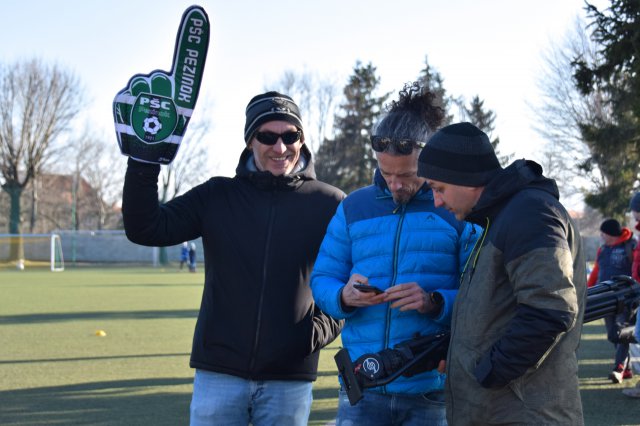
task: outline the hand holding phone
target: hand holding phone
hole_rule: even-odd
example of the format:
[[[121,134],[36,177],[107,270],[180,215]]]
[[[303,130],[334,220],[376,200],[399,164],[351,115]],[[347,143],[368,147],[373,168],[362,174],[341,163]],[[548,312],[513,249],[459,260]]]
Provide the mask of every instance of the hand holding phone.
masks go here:
[[[384,292],[383,290],[375,286],[367,285],[359,283],[356,283],[352,286],[356,289],[363,292],[372,292],[376,294],[380,294]]]

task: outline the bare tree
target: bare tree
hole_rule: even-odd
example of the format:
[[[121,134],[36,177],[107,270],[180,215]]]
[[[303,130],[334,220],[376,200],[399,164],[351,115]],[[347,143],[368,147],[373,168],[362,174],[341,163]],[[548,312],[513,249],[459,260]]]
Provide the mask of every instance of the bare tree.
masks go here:
[[[81,223],[99,230],[104,229],[111,213],[110,209],[121,197],[123,178],[121,174],[113,173],[114,164],[123,159],[118,150],[117,144],[105,137],[96,136],[87,124],[77,137],[70,139],[65,148],[66,157],[72,160],[71,164],[63,163],[60,172],[73,175],[72,202],[72,217],[71,228],[77,230],[81,229]],[[80,190],[80,186],[83,180],[91,186],[92,191],[88,193]],[[81,214],[93,216],[82,218]],[[88,200],[83,197],[90,197]]]
[[[56,65],[48,66],[33,58],[33,60],[0,66],[0,172],[2,176],[2,189],[8,193],[10,200],[9,234],[20,234],[21,212],[20,202],[21,195],[28,183],[36,177],[47,163],[55,154],[54,143],[59,136],[66,131],[81,108],[81,91],[78,79],[71,73],[62,69]],[[14,249],[12,244],[11,259],[21,258],[21,244]]]
[[[105,229],[112,229],[121,219],[121,214],[115,208],[122,198],[122,192],[124,177],[123,173],[114,173],[114,164],[122,163],[126,162],[113,140],[102,137],[102,138],[92,138],[92,149],[99,149],[99,161],[92,161],[83,171],[83,175],[87,181],[95,191],[96,197],[98,201],[98,214],[96,218],[96,228],[100,230]]]
[[[538,80],[538,87],[542,100],[540,105],[530,105],[536,120],[534,128],[547,142],[542,152],[542,161],[548,168],[547,175],[557,180],[562,196],[569,198],[574,198],[583,193],[587,187],[602,187],[606,179],[598,170],[594,170],[585,178],[585,172],[579,168],[590,156],[588,146],[583,142],[580,123],[602,121],[607,119],[611,113],[604,91],[595,90],[589,95],[583,95],[577,90],[573,76],[572,62],[579,56],[591,64],[598,61],[597,47],[586,31],[584,21],[576,17],[574,27],[568,31],[562,43],[558,45],[551,45],[544,55],[544,65]]]
[[[278,81],[270,85],[266,90],[277,90],[292,97],[299,107],[305,126],[305,138],[310,150],[315,153],[322,142],[327,136],[326,131],[332,128],[332,123],[328,121],[333,118],[337,104],[336,99],[339,94],[339,86],[335,78],[323,77],[309,71],[297,72],[287,69]]]
[[[209,155],[209,146],[206,142],[206,138],[211,125],[209,120],[194,121],[190,123],[188,132],[182,143],[174,161],[170,164],[161,168],[161,173],[159,177],[159,184],[160,190],[159,201],[163,203],[172,199],[204,180],[210,175],[210,171],[207,166]],[[199,116],[204,117],[210,116],[204,108]]]

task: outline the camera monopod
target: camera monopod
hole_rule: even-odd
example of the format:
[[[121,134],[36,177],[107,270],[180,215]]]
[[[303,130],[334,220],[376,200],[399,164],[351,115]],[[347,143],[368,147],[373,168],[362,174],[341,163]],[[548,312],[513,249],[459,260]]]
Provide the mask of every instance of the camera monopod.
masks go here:
[[[366,354],[356,360],[354,365],[347,350],[343,348],[334,357],[338,370],[343,382],[343,387],[346,391],[351,405],[355,405],[363,396],[363,389],[381,386],[385,385],[395,380],[402,375],[409,377],[416,374],[436,368],[440,360],[445,359],[449,344],[449,332],[425,336],[400,343],[392,349],[386,349],[377,353]]]
[[[377,353],[361,355],[355,362],[351,361],[348,351],[343,348],[334,356],[336,364],[351,405],[355,405],[363,396],[363,389],[386,385],[402,375],[409,377],[416,374],[436,368],[440,360],[446,359],[450,336],[448,332],[438,334],[418,337]],[[626,309],[632,309],[640,303],[640,284],[628,276],[620,275],[601,282],[587,289],[586,305],[583,323],[587,323],[612,315],[620,314]],[[637,343],[632,332],[634,327],[627,327],[620,331],[619,342]]]

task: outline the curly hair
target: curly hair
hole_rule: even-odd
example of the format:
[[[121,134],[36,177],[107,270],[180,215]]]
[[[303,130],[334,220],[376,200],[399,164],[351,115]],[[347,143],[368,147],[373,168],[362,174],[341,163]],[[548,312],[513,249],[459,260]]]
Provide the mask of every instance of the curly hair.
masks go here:
[[[387,111],[372,129],[372,135],[381,136],[397,139],[409,139],[421,142],[426,142],[429,136],[441,125],[445,115],[442,108],[434,104],[435,94],[422,86],[418,82],[406,83],[399,93],[399,98],[387,106]]]

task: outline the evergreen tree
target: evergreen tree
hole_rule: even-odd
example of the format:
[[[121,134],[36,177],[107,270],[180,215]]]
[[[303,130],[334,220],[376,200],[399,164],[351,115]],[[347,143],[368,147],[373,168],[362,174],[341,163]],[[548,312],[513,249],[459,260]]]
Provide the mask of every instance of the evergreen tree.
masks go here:
[[[452,123],[453,119],[453,116],[450,110],[451,104],[455,102],[447,93],[444,87],[444,81],[439,72],[428,64],[428,57],[425,56],[425,66],[419,73],[417,81],[421,86],[434,93],[435,97],[434,104],[442,108],[445,112],[445,116],[442,122],[442,127]]]
[[[353,73],[343,91],[345,99],[334,119],[334,139],[324,139],[316,155],[316,170],[318,178],[339,188],[348,193],[358,188],[371,184],[374,171],[377,165],[376,160],[370,145],[370,131],[375,121],[380,114],[384,104],[389,95],[375,96],[375,92],[379,88],[380,79],[376,74],[376,68],[370,63],[366,65],[357,62]]]
[[[640,162],[640,153],[638,149],[638,121],[628,116],[628,111],[620,112],[614,107],[614,121],[604,120],[598,120],[582,123],[580,127],[584,142],[589,148],[591,155],[578,166],[588,175],[599,174],[597,181],[602,183],[591,190],[585,192],[585,203],[601,212],[604,217],[612,217],[623,220],[635,182],[637,182]]]
[[[637,185],[640,168],[640,60],[640,3],[636,0],[611,0],[611,6],[604,11],[600,11],[593,5],[587,3],[587,10],[593,29],[593,40],[599,45],[599,61],[588,61],[583,57],[576,58],[573,63],[576,86],[582,94],[588,95],[599,89],[606,94],[608,114],[601,119],[580,122],[579,127],[584,143],[589,147],[590,155],[579,167],[587,173],[600,173],[603,184],[585,194],[585,202],[605,215],[620,218],[627,209],[628,200]]]
[[[584,93],[590,93],[598,82],[607,84],[610,90],[617,94],[616,101],[625,103],[627,108],[632,111],[637,120],[640,116],[640,3],[636,0],[611,0],[611,6],[604,11],[600,11],[594,6],[588,3],[586,7],[588,15],[594,28],[593,35],[594,40],[599,44],[603,61],[596,64],[587,64],[580,59],[576,59],[576,78],[578,86]]]
[[[495,129],[495,112],[491,110],[485,110],[484,105],[484,101],[480,99],[478,95],[475,95],[470,103],[469,107],[463,105],[463,109],[465,114],[465,120],[473,124],[483,131],[489,136],[491,143],[502,166],[507,166],[515,154],[501,155],[498,148],[500,141],[498,137],[493,138],[493,133]]]

